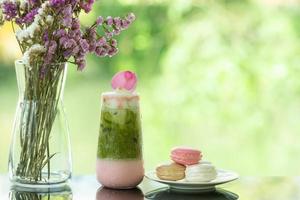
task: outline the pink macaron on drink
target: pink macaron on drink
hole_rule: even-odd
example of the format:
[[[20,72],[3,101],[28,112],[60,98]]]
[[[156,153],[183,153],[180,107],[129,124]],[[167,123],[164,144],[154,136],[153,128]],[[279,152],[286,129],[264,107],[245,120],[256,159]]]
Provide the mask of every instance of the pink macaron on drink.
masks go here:
[[[131,87],[129,83],[136,76],[131,72],[128,71],[117,74],[113,79],[112,84],[115,91],[111,92],[102,93],[102,106],[101,113],[100,130],[98,146],[97,161],[97,179],[104,186],[115,189],[127,189],[136,187],[142,180],[144,176],[144,171],[142,153],[142,137],[139,106],[139,96],[133,92],[130,88],[135,86],[136,81],[131,82]]]

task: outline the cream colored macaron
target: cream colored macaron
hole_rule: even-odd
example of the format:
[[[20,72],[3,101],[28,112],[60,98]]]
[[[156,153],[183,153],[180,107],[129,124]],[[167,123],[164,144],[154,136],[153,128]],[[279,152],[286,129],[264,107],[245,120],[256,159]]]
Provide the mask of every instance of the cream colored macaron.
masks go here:
[[[163,180],[177,181],[183,179],[184,179],[185,175],[185,171],[186,167],[182,165],[175,163],[170,163],[172,164],[167,164],[161,165],[156,168],[156,173],[157,177]]]
[[[207,162],[201,162],[198,164],[187,166],[185,173],[185,177],[186,181],[191,182],[208,182],[213,180],[217,177],[217,173],[216,169],[211,163]]]

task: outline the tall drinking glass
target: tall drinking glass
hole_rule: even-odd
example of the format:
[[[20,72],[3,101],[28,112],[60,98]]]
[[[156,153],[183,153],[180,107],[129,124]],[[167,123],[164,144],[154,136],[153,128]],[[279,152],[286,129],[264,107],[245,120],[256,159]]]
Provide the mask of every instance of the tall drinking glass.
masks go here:
[[[102,104],[100,124],[100,131],[98,145],[97,174],[98,181],[103,185],[110,188],[123,189],[134,188],[143,180],[144,172],[142,150],[142,135],[139,102],[139,95],[126,92],[117,92],[111,92],[103,93],[101,98],[102,100]]]

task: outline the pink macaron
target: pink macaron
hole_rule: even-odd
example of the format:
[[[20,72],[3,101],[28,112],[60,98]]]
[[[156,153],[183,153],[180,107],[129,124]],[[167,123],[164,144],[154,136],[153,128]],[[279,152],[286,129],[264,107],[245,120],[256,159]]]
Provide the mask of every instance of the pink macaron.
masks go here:
[[[171,155],[171,159],[175,162],[184,165],[191,165],[196,164],[201,160],[202,156],[202,152],[196,149],[185,147],[177,147],[173,149],[172,148]]]

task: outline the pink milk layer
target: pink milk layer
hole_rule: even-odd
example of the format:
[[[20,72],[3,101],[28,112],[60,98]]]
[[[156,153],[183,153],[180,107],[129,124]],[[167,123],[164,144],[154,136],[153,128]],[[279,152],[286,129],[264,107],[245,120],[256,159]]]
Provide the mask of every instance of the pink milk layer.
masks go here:
[[[104,186],[109,188],[118,189],[127,189],[134,188],[143,181],[144,173],[143,161],[141,160],[106,160],[98,159],[97,162],[97,178],[100,183]]]

